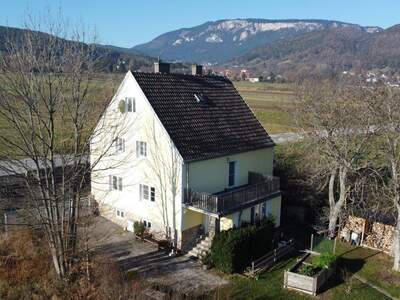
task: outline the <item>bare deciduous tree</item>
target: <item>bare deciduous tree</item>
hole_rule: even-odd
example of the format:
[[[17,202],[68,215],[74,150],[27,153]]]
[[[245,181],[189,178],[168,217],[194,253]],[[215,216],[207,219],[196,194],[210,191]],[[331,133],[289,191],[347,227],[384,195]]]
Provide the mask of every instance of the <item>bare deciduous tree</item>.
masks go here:
[[[164,234],[167,239],[171,241],[174,248],[176,248],[178,239],[177,232],[177,219],[181,213],[180,205],[176,205],[182,200],[177,196],[184,191],[179,191],[182,180],[180,172],[182,165],[182,160],[178,151],[172,141],[167,141],[163,135],[159,125],[157,124],[157,120],[153,117],[152,122],[148,123],[144,130],[149,144],[150,159],[149,160],[150,174],[147,175],[151,178],[157,178],[157,185],[159,189],[159,203],[158,207],[161,214],[165,230]]]
[[[328,228],[330,237],[334,237],[339,216],[346,202],[351,185],[349,181],[349,176],[361,168],[365,167],[364,157],[368,149],[367,145],[370,135],[370,121],[369,117],[361,114],[363,103],[358,96],[357,88],[345,84],[341,82],[309,82],[299,86],[298,100],[295,115],[297,124],[301,130],[309,147],[308,156],[308,163],[314,167],[315,179],[323,183],[324,187],[328,186],[329,222]]]
[[[372,88],[364,89],[364,98],[368,105],[368,113],[374,117],[374,121],[377,127],[379,135],[377,142],[378,145],[377,150],[378,154],[382,157],[385,162],[390,175],[391,176],[387,176],[382,171],[380,176],[384,177],[382,181],[382,194],[391,199],[392,204],[391,209],[395,211],[396,216],[395,235],[393,248],[394,258],[394,262],[393,269],[400,272],[400,91],[386,86],[381,86]],[[385,177],[391,177],[387,181]]]
[[[92,168],[96,165],[96,161],[89,163],[89,149],[91,138],[103,130],[113,130],[116,137],[118,128],[109,128],[101,122],[109,96],[97,94],[96,72],[98,55],[93,44],[87,44],[88,38],[84,31],[72,29],[62,17],[58,17],[54,20],[48,18],[43,21],[29,21],[25,31],[19,35],[10,34],[6,43],[6,53],[0,57],[0,121],[2,126],[0,138],[0,155],[2,170],[22,180],[26,188],[28,195],[24,202],[25,209],[35,221],[29,224],[39,227],[44,233],[48,243],[56,272],[60,278],[68,278],[78,256],[79,225],[82,214],[82,197],[87,187],[87,180]],[[112,139],[97,156],[97,161],[107,154],[113,143]],[[37,33],[44,30],[48,35]]]

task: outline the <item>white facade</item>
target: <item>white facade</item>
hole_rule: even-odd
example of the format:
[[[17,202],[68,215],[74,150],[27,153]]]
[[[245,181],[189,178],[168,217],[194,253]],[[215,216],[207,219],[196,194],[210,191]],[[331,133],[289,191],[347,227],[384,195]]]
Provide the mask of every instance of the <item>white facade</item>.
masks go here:
[[[215,193],[247,184],[250,171],[271,176],[273,169],[273,147],[238,153],[200,161],[185,162],[143,92],[132,73],[128,72],[100,121],[91,139],[91,154],[90,158],[92,167],[91,182],[92,195],[99,205],[101,214],[132,232],[134,221],[142,221],[154,235],[160,238],[171,237],[180,245],[188,243],[195,238],[199,227],[208,228],[209,218],[207,214],[191,210],[184,205],[184,188],[200,192]],[[232,214],[221,219],[222,229],[227,229],[236,225],[250,216],[251,207],[240,213]],[[279,227],[280,219],[280,196],[274,200],[274,207],[269,207],[268,212],[272,211]],[[234,172],[228,167],[234,162]],[[252,210],[260,211],[259,205]]]
[[[172,234],[174,228],[180,235],[182,220],[182,168],[183,160],[131,72],[128,72],[106,111],[92,139],[91,147],[92,179],[92,195],[100,206],[109,210],[107,214],[115,217],[117,222],[128,229],[132,229],[132,221],[145,221],[151,224],[151,231],[162,236],[169,230]],[[134,111],[121,113],[119,108],[121,100],[134,99]],[[114,139],[122,139],[122,148],[121,142],[113,143]]]

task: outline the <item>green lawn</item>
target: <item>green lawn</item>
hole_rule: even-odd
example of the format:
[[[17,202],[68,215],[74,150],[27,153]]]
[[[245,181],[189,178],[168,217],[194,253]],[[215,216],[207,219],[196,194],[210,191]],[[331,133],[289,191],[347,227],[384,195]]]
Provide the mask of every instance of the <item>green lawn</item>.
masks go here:
[[[255,299],[259,300],[264,299],[286,299],[284,300],[321,299],[333,300],[350,299],[373,300],[380,299],[384,300],[388,298],[370,287],[353,278],[349,278],[347,282],[343,282],[339,276],[332,279],[325,288],[323,286],[323,292],[316,297],[309,296],[295,291],[288,290],[283,288],[283,277],[284,271],[292,266],[296,261],[296,257],[291,257],[277,264],[274,269],[261,275],[257,280],[249,279],[240,275],[233,275],[228,277],[232,283],[220,292],[221,299]]]
[[[336,254],[340,255],[343,259],[347,267],[351,272],[356,273],[367,280],[371,283],[385,290],[395,297],[400,298],[400,274],[393,271],[392,269],[393,259],[386,254],[377,251],[359,247],[353,247],[345,243],[338,242]]]

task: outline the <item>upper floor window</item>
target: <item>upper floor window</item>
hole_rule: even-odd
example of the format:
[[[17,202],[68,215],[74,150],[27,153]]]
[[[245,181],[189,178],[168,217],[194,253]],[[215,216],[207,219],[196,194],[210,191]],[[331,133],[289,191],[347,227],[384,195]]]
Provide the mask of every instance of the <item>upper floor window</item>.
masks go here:
[[[147,157],[147,143],[142,141],[136,141],[136,149],[137,157]]]
[[[109,190],[117,190],[122,191],[122,177],[112,176],[114,175],[109,175]]]
[[[140,185],[140,199],[143,200],[148,200],[149,198],[149,186],[141,184]]]
[[[115,152],[118,153],[116,154],[121,153],[125,151],[125,140],[121,138],[116,138],[115,141]]]
[[[125,111],[128,112],[134,112],[136,111],[136,107],[135,98],[131,97],[126,97],[125,100]]]
[[[153,202],[155,202],[155,197],[156,197],[155,193],[155,189],[154,187],[150,187],[147,185],[140,184],[140,199],[143,200],[149,200]]]

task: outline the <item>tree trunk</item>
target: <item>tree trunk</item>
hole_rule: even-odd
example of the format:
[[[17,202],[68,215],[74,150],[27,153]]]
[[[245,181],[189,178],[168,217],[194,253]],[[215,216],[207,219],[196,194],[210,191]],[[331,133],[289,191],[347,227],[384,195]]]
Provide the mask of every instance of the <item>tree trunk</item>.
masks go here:
[[[400,205],[398,205],[397,208],[397,221],[395,229],[395,235],[393,243],[394,243],[393,247],[394,261],[393,269],[398,272],[400,272]]]
[[[339,216],[346,199],[346,187],[347,171],[346,167],[339,167],[339,197],[338,201],[335,201],[335,193],[334,189],[335,183],[335,179],[337,175],[337,170],[332,171],[330,176],[329,185],[329,201],[330,209],[329,216],[328,235],[330,239],[335,238],[337,233],[336,228]]]
[[[394,192],[393,200],[395,209],[396,207],[397,213],[397,220],[395,230],[394,240],[393,243],[394,243],[393,248],[394,260],[393,269],[396,271],[400,272],[400,203],[399,184],[398,167],[397,160],[393,158],[391,160],[391,167],[393,186],[393,194]]]

